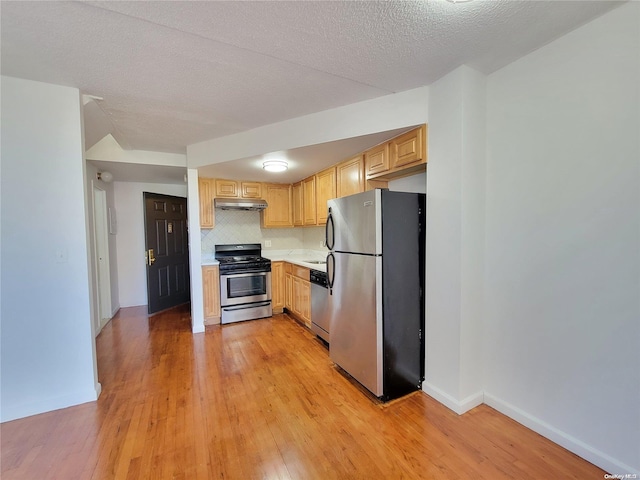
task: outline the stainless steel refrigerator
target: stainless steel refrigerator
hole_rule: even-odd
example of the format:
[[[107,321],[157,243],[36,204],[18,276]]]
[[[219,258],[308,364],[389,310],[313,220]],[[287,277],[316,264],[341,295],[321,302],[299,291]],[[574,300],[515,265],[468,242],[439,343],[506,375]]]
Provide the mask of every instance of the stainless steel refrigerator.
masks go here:
[[[377,189],[328,201],[328,217],[325,233],[329,252],[327,260],[331,341],[329,346],[331,359],[345,371],[376,396],[386,401],[419,389],[424,378],[424,332],[425,234],[425,195]]]

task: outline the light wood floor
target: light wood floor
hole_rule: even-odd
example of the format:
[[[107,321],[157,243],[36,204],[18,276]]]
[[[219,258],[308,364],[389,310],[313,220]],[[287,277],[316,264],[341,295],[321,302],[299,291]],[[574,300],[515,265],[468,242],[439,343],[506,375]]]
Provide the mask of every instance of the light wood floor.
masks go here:
[[[605,472],[484,405],[459,417],[420,391],[386,405],[373,401],[333,366],[324,347],[310,332],[287,316],[208,328],[206,334],[191,335],[188,310],[178,309],[148,319],[143,308],[124,309],[104,329],[97,341],[99,377],[103,389],[99,401],[2,424],[1,479],[22,479],[368,479],[602,479]]]

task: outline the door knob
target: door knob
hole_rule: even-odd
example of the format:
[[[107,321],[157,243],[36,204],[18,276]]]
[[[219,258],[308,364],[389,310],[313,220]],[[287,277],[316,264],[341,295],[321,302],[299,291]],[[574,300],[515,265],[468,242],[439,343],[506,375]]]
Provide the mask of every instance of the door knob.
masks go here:
[[[152,266],[155,261],[154,251],[153,249],[149,249],[149,250],[145,252],[145,259],[148,266]]]

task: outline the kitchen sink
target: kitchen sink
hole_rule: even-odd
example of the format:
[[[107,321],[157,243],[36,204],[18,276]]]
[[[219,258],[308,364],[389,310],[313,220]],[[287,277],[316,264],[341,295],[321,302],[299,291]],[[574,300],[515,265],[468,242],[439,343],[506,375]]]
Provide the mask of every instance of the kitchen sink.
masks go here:
[[[305,263],[321,265],[319,264],[326,264],[326,261],[324,260],[306,260],[302,261]]]

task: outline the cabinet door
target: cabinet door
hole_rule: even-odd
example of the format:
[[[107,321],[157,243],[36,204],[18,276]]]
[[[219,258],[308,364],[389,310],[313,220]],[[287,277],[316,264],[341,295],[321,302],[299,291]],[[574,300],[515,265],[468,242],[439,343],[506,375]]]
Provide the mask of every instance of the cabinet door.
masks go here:
[[[303,207],[304,201],[303,194],[302,181],[292,185],[292,203],[293,225],[296,226],[300,226],[304,225],[304,214]]]
[[[238,183],[236,181],[230,180],[216,179],[215,184],[215,197],[226,197],[237,198],[239,195]]]
[[[300,311],[300,315],[307,325],[310,326],[311,322],[311,314],[310,307],[311,309],[310,286],[310,282],[302,280],[300,287],[301,291],[300,298],[301,296]]]
[[[261,184],[257,182],[241,182],[241,194],[242,198],[258,198],[258,199],[262,198],[262,191]]]
[[[288,310],[293,311],[293,276],[287,273],[285,276],[285,306]]]
[[[327,218],[327,201],[336,197],[336,167],[332,167],[316,174],[315,182],[316,186],[316,219],[318,225],[325,225]]]
[[[421,163],[426,163],[426,148],[424,140],[426,132],[426,125],[413,130],[393,139],[389,142],[390,148],[390,168],[393,169],[399,168],[407,165]]]
[[[203,284],[203,298],[204,316],[205,320],[214,320],[210,323],[219,323],[221,313],[220,308],[220,295],[219,272],[219,266],[202,266]]]
[[[315,175],[302,181],[303,189],[303,201],[304,221],[304,225],[317,225],[316,208]]]
[[[385,143],[372,148],[364,153],[365,166],[366,178],[385,172],[389,170],[389,144]]]
[[[302,279],[298,278],[299,277],[292,276],[292,309],[293,313],[299,316],[301,314],[302,298]]]
[[[292,227],[291,185],[278,184],[263,184],[262,187],[264,197],[268,205],[266,209],[262,211],[262,226],[265,228],[280,227]]]
[[[363,156],[359,154],[357,157],[343,162],[336,166],[336,197],[338,198],[354,194],[363,192],[365,188],[364,185],[364,176],[363,171],[364,169]]]
[[[285,295],[284,262],[272,262],[272,307],[274,311],[281,312],[285,305]]]
[[[213,228],[215,222],[213,202],[215,183],[214,179],[200,177],[198,180],[199,208],[200,212],[200,224],[201,228]]]

